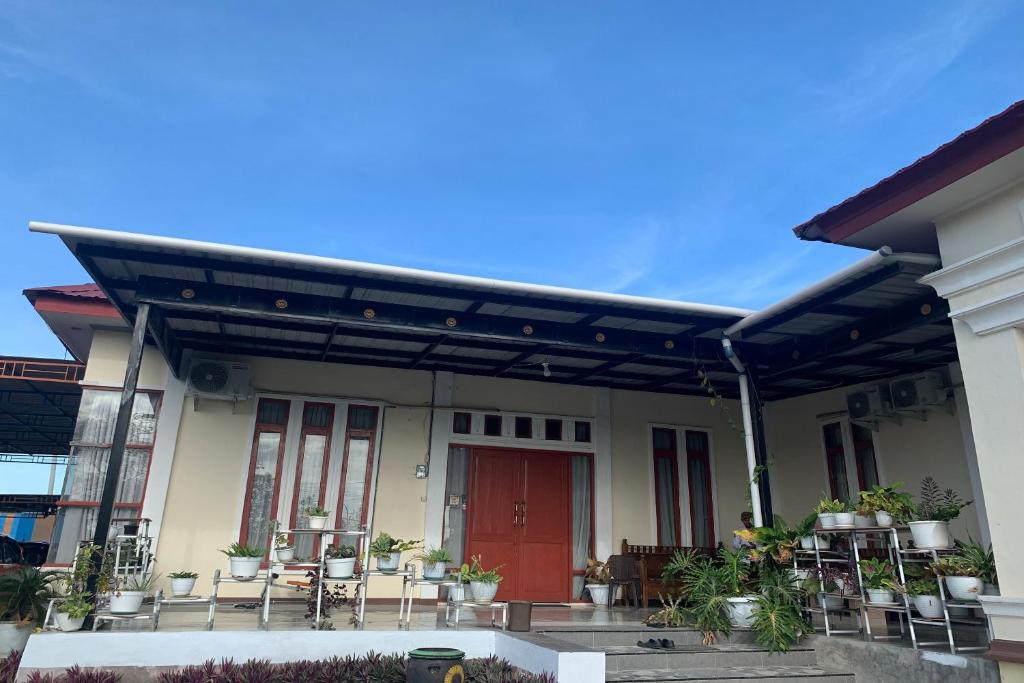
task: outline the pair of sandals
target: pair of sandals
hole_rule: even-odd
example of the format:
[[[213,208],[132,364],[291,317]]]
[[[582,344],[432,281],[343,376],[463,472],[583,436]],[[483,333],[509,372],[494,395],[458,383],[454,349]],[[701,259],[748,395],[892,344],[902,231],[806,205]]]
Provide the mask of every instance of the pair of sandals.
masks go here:
[[[649,639],[646,641],[637,641],[637,646],[640,647],[650,649],[657,649],[668,650],[676,648],[673,640],[667,639]]]

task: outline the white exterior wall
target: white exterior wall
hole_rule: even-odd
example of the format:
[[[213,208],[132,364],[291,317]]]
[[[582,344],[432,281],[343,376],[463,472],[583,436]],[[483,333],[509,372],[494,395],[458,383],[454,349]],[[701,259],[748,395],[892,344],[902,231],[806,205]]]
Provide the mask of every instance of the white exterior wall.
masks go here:
[[[858,488],[852,445],[845,415],[836,415],[846,411],[846,395],[858,387],[847,387],[775,402],[768,405],[765,417],[772,477],[774,511],[793,525],[809,513],[818,501],[829,494],[829,481],[822,434],[823,425],[832,422],[844,422],[849,483],[854,497]],[[917,497],[921,478],[932,475],[943,488],[953,488],[967,501],[974,498],[956,404],[950,403],[951,413],[943,409],[931,409],[926,421],[905,417],[900,424],[885,421],[873,435],[879,478],[883,486],[903,481],[905,490]],[[950,526],[955,537],[966,538],[968,534],[978,540],[982,536],[977,507],[969,506]]]
[[[709,431],[714,482],[713,499],[718,541],[729,542],[747,502],[747,475],[739,403],[730,400],[713,407],[708,398],[679,396],[438,373],[437,404],[429,479],[414,478],[415,465],[423,463],[428,447],[431,373],[253,357],[238,359],[249,363],[255,391],[302,397],[331,397],[382,402],[384,407],[373,531],[385,530],[395,536],[439,543],[448,441],[452,408],[591,418],[595,474],[595,533],[599,557],[617,552],[623,539],[642,544],[657,542],[650,429],[654,424]],[[200,573],[202,591],[216,568],[226,569],[226,559],[217,551],[238,538],[251,447],[254,400],[236,405],[204,399],[197,412],[188,397],[179,402],[180,426],[165,404],[158,427],[158,438],[170,439],[173,456],[165,497],[152,477],[146,496],[146,511],[156,517],[162,508],[158,558],[160,574],[187,568]],[[770,449],[774,462],[771,475],[775,510],[793,522],[809,513],[827,482],[817,414],[845,408],[845,389],[769,405],[766,415]],[[878,436],[877,450],[882,481],[904,481],[914,490],[925,472],[968,496],[970,489],[957,416],[938,412],[926,422],[907,421],[902,427],[886,425]],[[117,385],[122,381],[128,334],[98,333],[86,375],[90,382]],[[172,384],[155,349],[146,349],[142,386]],[[686,469],[680,461],[680,506],[684,540],[689,538]],[[369,597],[397,597],[398,582],[381,580],[371,584]],[[957,532],[977,534],[977,515],[968,509]],[[227,583],[221,590],[226,597],[250,595],[252,587]],[[921,468],[922,454],[927,455],[928,468]],[[571,443],[553,448],[571,451]],[[543,441],[523,447],[543,448]]]

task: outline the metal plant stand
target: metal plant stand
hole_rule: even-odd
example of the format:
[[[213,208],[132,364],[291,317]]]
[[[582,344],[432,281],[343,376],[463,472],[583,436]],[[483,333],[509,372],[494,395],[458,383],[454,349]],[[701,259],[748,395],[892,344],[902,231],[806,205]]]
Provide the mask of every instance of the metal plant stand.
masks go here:
[[[816,567],[820,570],[829,564],[847,564],[852,559],[856,573],[859,594],[850,595],[825,593],[823,580],[820,594],[831,595],[858,602],[858,607],[846,607],[842,609],[806,608],[809,612],[823,614],[826,636],[862,633],[868,640],[888,640],[905,638],[908,634],[914,648],[942,646],[952,653],[986,651],[988,646],[957,645],[954,624],[968,624],[988,627],[987,638],[991,640],[990,626],[985,618],[951,616],[950,609],[962,608],[979,611],[982,607],[978,602],[955,601],[948,597],[942,577],[936,579],[938,594],[943,610],[943,617],[935,619],[925,618],[918,613],[909,596],[903,591],[899,592],[898,602],[891,604],[869,603],[863,584],[863,576],[859,563],[861,556],[860,540],[874,539],[883,543],[890,561],[896,570],[899,583],[905,585],[908,565],[917,564],[926,565],[935,561],[943,554],[955,552],[955,548],[943,549],[918,549],[906,547],[907,527],[875,527],[822,529],[815,532],[816,537],[832,535],[846,538],[849,545],[849,555],[832,551],[821,551],[816,546],[814,551],[797,551],[797,558],[808,557],[813,554]],[[869,616],[872,611],[898,615],[900,635],[874,634]],[[852,614],[860,620],[859,629],[836,629],[832,621],[836,612]],[[921,641],[917,629],[922,626],[937,627],[945,629],[945,638],[941,640]],[[801,568],[795,559],[793,568]]]

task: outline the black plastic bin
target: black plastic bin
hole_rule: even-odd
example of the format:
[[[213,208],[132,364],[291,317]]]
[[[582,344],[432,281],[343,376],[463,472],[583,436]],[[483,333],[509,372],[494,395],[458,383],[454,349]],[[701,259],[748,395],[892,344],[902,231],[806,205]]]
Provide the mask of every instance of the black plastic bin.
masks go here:
[[[509,611],[507,627],[509,631],[520,632],[528,632],[531,630],[532,608],[532,603],[527,601],[510,601],[508,607]]]
[[[465,655],[463,651],[451,648],[441,648],[427,647],[409,651],[406,672],[406,683],[464,683],[464,673],[462,665]]]

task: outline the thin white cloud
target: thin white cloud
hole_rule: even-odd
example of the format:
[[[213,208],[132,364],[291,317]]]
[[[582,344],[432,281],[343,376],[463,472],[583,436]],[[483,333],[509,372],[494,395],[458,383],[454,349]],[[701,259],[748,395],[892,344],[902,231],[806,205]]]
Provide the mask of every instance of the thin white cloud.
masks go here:
[[[846,78],[822,88],[823,94],[831,103],[831,114],[841,121],[879,118],[897,109],[927,86],[953,63],[995,23],[1009,6],[1004,0],[974,0],[953,4],[948,11],[933,11],[922,24],[912,31],[888,38],[885,42],[865,44],[863,55]]]

